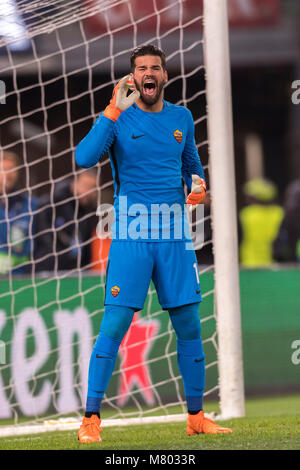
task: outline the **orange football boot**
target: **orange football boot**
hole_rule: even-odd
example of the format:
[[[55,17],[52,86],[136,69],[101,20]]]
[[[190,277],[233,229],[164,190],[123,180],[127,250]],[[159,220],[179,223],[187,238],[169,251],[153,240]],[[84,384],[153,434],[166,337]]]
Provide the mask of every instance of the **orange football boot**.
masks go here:
[[[92,415],[90,418],[84,417],[81,425],[78,432],[78,439],[80,443],[85,443],[102,442],[102,440],[100,434],[102,430],[101,426],[100,428],[101,423],[101,419],[96,415]]]
[[[205,417],[202,409],[195,415],[188,414],[187,429],[187,435],[193,435],[201,433],[209,434],[232,433],[232,430],[229,428],[225,428],[220,426],[213,421]]]

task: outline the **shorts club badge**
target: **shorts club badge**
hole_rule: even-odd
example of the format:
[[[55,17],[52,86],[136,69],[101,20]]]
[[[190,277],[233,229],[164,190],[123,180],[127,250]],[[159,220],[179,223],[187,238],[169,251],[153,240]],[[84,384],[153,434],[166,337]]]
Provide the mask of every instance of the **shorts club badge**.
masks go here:
[[[120,289],[118,286],[113,286],[111,289],[111,295],[112,293],[113,297],[117,297],[118,293],[119,295]]]

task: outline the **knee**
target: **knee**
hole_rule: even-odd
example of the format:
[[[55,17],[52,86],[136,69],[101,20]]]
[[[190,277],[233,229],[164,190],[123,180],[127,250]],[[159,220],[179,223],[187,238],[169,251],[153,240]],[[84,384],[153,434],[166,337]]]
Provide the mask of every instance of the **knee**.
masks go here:
[[[195,339],[183,340],[178,338],[177,341],[177,351],[179,356],[190,357],[195,358],[193,357],[197,357],[197,362],[202,362],[205,358],[202,341],[201,338]]]
[[[169,311],[172,324],[178,338],[182,340],[194,340],[201,339],[201,326],[199,314],[199,303],[196,303],[176,308]]]
[[[93,350],[94,355],[97,354],[101,354],[102,357],[108,359],[114,358],[117,355],[121,341],[120,339],[107,336],[102,332],[100,330],[100,332],[95,343]]]
[[[110,338],[121,342],[127,331],[131,323],[134,313],[134,309],[126,307],[116,306],[111,306],[109,305],[105,307],[104,315],[100,327],[100,333]]]

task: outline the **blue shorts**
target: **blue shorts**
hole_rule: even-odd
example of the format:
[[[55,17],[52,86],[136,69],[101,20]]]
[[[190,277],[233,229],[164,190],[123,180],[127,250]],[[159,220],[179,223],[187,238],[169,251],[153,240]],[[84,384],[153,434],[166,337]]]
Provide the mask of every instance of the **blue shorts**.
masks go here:
[[[142,310],[152,278],[156,289],[159,301],[163,309],[173,308],[192,303],[201,302],[201,295],[197,260],[194,250],[186,250],[186,241],[164,242],[142,242],[113,240],[110,247],[106,274],[105,305],[117,305],[135,308],[137,310]]]

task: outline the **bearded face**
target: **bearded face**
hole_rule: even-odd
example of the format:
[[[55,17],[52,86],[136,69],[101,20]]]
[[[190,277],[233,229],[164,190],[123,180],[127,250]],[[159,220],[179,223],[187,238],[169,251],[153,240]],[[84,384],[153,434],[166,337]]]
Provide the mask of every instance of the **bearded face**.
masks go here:
[[[147,56],[136,57],[135,68],[133,76],[134,82],[136,87],[140,93],[140,98],[143,103],[148,106],[152,106],[158,102],[162,95],[162,91],[164,86],[167,81],[167,72],[163,68],[161,64],[161,60],[159,56]]]
[[[144,79],[140,85],[136,80],[134,80],[136,87],[140,93],[140,99],[147,105],[152,105],[156,103],[159,99],[161,95],[165,82],[164,80],[158,80],[155,76],[151,75],[147,75]]]

